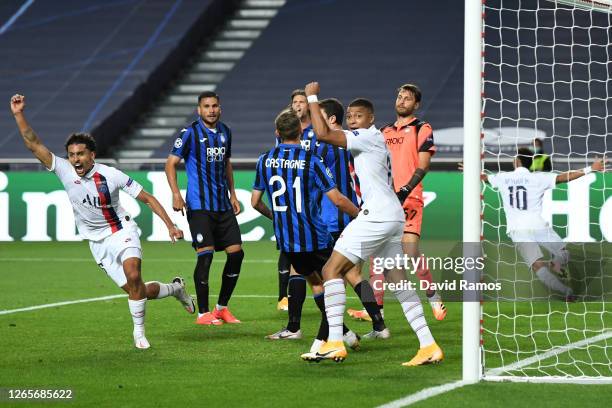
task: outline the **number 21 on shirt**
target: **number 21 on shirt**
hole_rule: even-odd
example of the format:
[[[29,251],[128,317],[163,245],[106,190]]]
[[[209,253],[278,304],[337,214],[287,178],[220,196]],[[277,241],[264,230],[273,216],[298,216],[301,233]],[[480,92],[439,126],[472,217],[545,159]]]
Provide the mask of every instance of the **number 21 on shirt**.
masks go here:
[[[287,205],[280,205],[277,201],[277,197],[282,196],[286,192],[287,188],[286,181],[282,177],[278,175],[275,175],[270,178],[268,185],[269,184],[272,188],[275,182],[279,182],[279,188],[272,193],[272,201],[273,211],[283,212],[287,212]],[[295,191],[296,213],[302,213],[301,180],[299,176],[294,179],[293,184],[293,188]]]

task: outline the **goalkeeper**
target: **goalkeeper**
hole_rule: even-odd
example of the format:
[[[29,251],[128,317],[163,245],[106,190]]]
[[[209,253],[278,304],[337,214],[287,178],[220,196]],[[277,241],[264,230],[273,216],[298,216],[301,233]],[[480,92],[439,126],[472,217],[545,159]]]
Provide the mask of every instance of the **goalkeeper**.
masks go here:
[[[507,234],[516,245],[521,256],[542,283],[550,289],[565,296],[566,301],[575,301],[576,297],[572,289],[563,283],[558,276],[563,274],[569,260],[569,254],[562,239],[543,218],[541,214],[544,191],[555,188],[556,184],[568,182],[579,178],[594,171],[605,172],[606,160],[596,158],[589,167],[558,174],[543,172],[533,173],[529,171],[532,164],[533,156],[531,150],[524,148],[520,148],[514,160],[514,172],[504,172],[492,175],[483,175],[483,180],[500,192],[507,221]],[[544,247],[553,257],[551,262],[545,261],[540,247]],[[551,269],[557,274],[552,274]]]

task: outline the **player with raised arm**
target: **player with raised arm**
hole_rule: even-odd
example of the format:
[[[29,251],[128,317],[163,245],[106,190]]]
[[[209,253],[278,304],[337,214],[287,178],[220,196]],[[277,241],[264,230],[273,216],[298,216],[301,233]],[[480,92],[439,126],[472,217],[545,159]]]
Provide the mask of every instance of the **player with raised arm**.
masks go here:
[[[295,271],[311,283],[315,301],[321,312],[322,320],[317,338],[323,342],[328,337],[328,328],[323,297],[318,296],[323,290],[320,272],[331,251],[331,238],[320,215],[318,204],[324,194],[344,212],[354,216],[359,212],[358,208],[337,189],[330,171],[324,164],[322,159],[311,152],[301,148],[300,141],[301,132],[299,119],[293,110],[285,110],[278,115],[274,123],[282,143],[260,157],[257,164],[251,202],[254,209],[273,221],[276,240],[280,248],[286,255]],[[268,338],[277,339],[298,339],[302,337],[300,329],[301,311],[301,304],[295,304],[298,300],[293,296],[289,296],[289,321],[287,326]],[[265,191],[272,206],[272,211],[261,201]]]
[[[357,205],[358,201],[350,169],[353,158],[346,149],[317,140],[315,135],[310,137],[310,142],[306,150],[310,150],[322,158],[327,168],[331,171],[339,191]],[[357,266],[344,275],[345,281],[351,285],[364,307],[365,312],[372,324],[373,330],[364,337],[369,338],[376,334],[378,338],[388,339],[390,335],[376,301],[373,290],[368,280],[364,280],[361,276],[360,270]],[[324,195],[319,205],[323,221],[332,238],[332,246],[335,244],[345,227],[352,219],[348,214],[341,211]],[[328,98],[319,102],[322,116],[331,129],[342,130],[342,123],[344,115],[344,108],[338,100],[333,98]],[[302,355],[303,360],[317,361],[316,354],[324,343],[321,339],[317,338],[313,341],[309,352]],[[343,326],[343,339],[345,343],[355,349],[355,345],[359,345],[360,337]],[[324,296],[322,292],[317,296]]]
[[[307,100],[303,89],[295,89],[291,95],[291,107],[300,121],[301,135],[300,144],[304,150],[313,152],[318,155],[324,160],[324,164],[330,169],[339,191],[357,205],[358,201],[350,169],[352,160],[349,152],[342,148],[318,141],[312,128]],[[379,338],[387,338],[391,335],[385,324],[374,297],[374,293],[368,281],[361,278],[360,271],[356,268],[345,275],[346,281],[350,283],[364,306],[364,310],[372,315],[372,322],[373,330],[366,337],[374,333],[379,334]],[[339,210],[324,194],[319,207],[324,222],[335,243],[341,232],[351,219],[349,215]],[[288,292],[293,301],[292,307],[299,316],[306,295],[306,282],[303,277],[297,273],[287,265],[284,266],[291,271],[288,282]],[[322,111],[331,127],[342,129],[341,125],[345,110],[337,99],[328,99],[321,102]],[[356,350],[359,344],[360,337],[344,326],[344,342]],[[322,343],[319,339],[315,339],[310,350],[311,355],[317,352]],[[279,332],[267,337],[276,339],[283,333]],[[286,256],[281,252],[279,259],[279,266]],[[315,297],[323,295],[317,293]]]
[[[133,335],[135,347],[146,350],[150,345],[145,335],[145,308],[147,299],[157,299],[174,296],[190,314],[196,312],[193,300],[186,292],[183,279],[178,277],[168,284],[157,282],[143,282],[141,276],[141,264],[142,252],[136,224],[122,207],[119,201],[119,192],[122,190],[150,207],[153,212],[163,220],[169,231],[169,235],[172,242],[183,237],[183,232],[175,226],[157,199],[143,190],[142,186],[124,173],[114,168],[95,162],[96,144],[93,137],[84,133],[74,133],[70,135],[65,144],[68,160],[58,157],[48,150],[26,120],[24,113],[25,105],[25,96],[15,94],[11,99],[11,109],[26,146],[43,165],[58,176],[71,202],[77,227],[81,236],[88,240],[91,252],[96,262],[117,285],[128,293],[128,303],[134,326]]]
[[[351,174],[353,159],[351,154],[346,148],[337,146],[317,140],[316,135],[312,138],[313,142],[310,146],[315,153],[323,158],[326,165],[332,172],[335,180],[340,191],[357,205],[358,201],[355,185],[356,181]],[[344,279],[351,285],[358,296],[363,306],[363,319],[372,321],[372,331],[363,337],[367,338],[375,338],[386,339],[390,337],[390,333],[386,326],[373,289],[369,281],[361,278],[360,267],[356,266],[345,275]],[[334,245],[344,229],[352,219],[347,215],[339,210],[324,196],[321,205],[321,211],[323,219],[332,237]],[[331,130],[343,130],[342,126],[344,115],[344,108],[338,100],[333,98],[329,98],[319,101],[321,114]],[[310,351],[317,351],[316,343]]]
[[[595,159],[591,165],[583,169],[570,171],[559,174],[547,172],[530,172],[533,155],[528,148],[520,148],[514,160],[514,171],[482,176],[483,180],[500,192],[507,223],[507,234],[516,245],[521,256],[539,280],[548,288],[565,296],[566,300],[571,302],[576,300],[573,290],[562,282],[557,275],[561,275],[569,260],[569,253],[564,242],[546,221],[542,218],[542,205],[544,193],[558,184],[568,182],[579,178],[594,171],[605,172],[606,161],[602,159]],[[545,261],[540,246],[544,247],[552,256],[552,261]],[[551,269],[558,274],[552,274]]]
[[[345,148],[353,155],[356,173],[360,181],[360,187],[363,204],[360,213],[344,230],[335,245],[332,254],[323,269],[326,311],[329,324],[329,338],[316,355],[320,359],[344,360],[348,356],[342,340],[342,330],[346,296],[343,278],[346,273],[373,255],[394,259],[403,255],[401,240],[404,223],[404,214],[392,186],[390,157],[385,145],[384,138],[374,125],[374,114],[372,102],[364,99],[357,99],[349,104],[347,115],[347,123],[351,131],[331,130],[321,114],[318,102],[319,84],[314,82],[308,84],[305,89],[309,103],[312,123],[318,140]],[[395,290],[394,294],[400,302],[405,316],[419,339],[420,347],[415,357],[403,365],[412,366],[442,361],[443,353],[435,341],[428,327],[418,295],[412,290]],[[406,285],[407,279],[404,270],[394,269],[385,271],[385,277],[388,282]]]
[[[215,92],[205,91],[198,96],[198,118],[187,127],[183,129],[177,138],[166,162],[165,170],[168,182],[173,195],[173,210],[180,211],[187,210],[187,217],[197,260],[193,273],[198,305],[197,325],[220,325],[224,323],[241,323],[227,307],[238,280],[244,255],[242,248],[241,235],[236,216],[240,211],[240,204],[235,194],[231,152],[232,137],[231,130],[220,119],[221,113],[220,98]],[[209,275],[214,251],[226,251],[226,260],[222,275],[222,281],[217,303],[211,313],[209,306]],[[186,203],[177,185],[176,167],[184,158],[188,181]]]

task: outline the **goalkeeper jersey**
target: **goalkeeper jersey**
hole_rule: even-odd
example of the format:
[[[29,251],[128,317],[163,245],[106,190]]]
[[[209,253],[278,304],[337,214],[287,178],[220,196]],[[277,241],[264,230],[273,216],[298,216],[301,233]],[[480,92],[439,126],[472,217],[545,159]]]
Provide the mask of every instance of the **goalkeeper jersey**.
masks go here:
[[[400,188],[409,182],[418,166],[420,152],[429,152],[432,156],[436,150],[433,138],[433,132],[430,124],[417,118],[415,118],[405,126],[397,126],[397,122],[383,127],[381,131],[385,139],[385,143],[391,155],[392,172],[395,191],[399,191]],[[422,201],[423,189],[421,182],[411,192],[409,197]]]

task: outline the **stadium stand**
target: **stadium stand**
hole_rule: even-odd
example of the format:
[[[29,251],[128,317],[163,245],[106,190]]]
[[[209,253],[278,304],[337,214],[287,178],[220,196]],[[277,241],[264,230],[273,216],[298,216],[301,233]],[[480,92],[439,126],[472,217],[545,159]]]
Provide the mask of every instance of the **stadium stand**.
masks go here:
[[[377,124],[381,125],[392,120],[394,112],[393,106],[397,87],[406,82],[415,82],[424,89],[424,104],[419,114],[437,126],[449,127],[462,125],[462,105],[463,51],[462,3],[453,1],[437,2],[420,2],[416,8],[414,3],[400,0],[387,0],[379,2],[364,0],[340,0],[332,1],[290,0],[280,10],[266,29],[218,86],[217,90],[222,100],[223,120],[231,126],[236,141],[231,150],[234,158],[255,158],[273,143],[273,120],[278,111],[288,104],[291,91],[304,86],[308,81],[317,80],[322,84],[322,97],[336,97],[346,104],[353,98],[364,96],[374,101],[377,111]],[[155,157],[167,157],[172,138],[155,152]],[[429,18],[436,14],[435,23]]]
[[[28,117],[43,136],[50,149],[62,152],[64,139],[73,131],[93,131],[101,146],[101,153],[121,136],[129,125],[144,108],[148,98],[159,93],[201,41],[201,37],[206,35],[216,28],[216,19],[221,21],[236,2],[219,0],[90,0],[68,1],[34,1],[0,36],[0,46],[3,56],[0,66],[0,96],[7,104],[12,93],[19,92],[28,96]],[[0,158],[27,157],[7,108],[0,112]],[[1,25],[7,23],[27,1],[8,1],[0,6]]]
[[[205,39],[200,48],[177,74],[170,87],[155,99],[151,98],[151,109],[147,110],[127,135],[125,142],[115,148],[114,157],[125,163],[127,161],[136,162],[151,158],[156,149],[165,150],[179,128],[192,120],[199,94],[204,91],[213,91],[243,56],[277,13],[279,8],[285,4],[285,0],[244,0],[237,2],[234,12],[223,22],[219,21],[220,28],[211,36]]]
[[[414,82],[422,88],[424,99],[418,115],[432,124],[438,149],[437,162],[440,157],[457,158],[462,155],[463,75],[463,2],[451,1],[413,3],[400,0],[373,2],[365,0],[289,0],[279,11],[265,30],[217,87],[223,105],[223,118],[234,130],[233,158],[254,158],[273,141],[272,122],[276,113],[287,104],[290,91],[316,79],[322,84],[322,97],[335,96],[346,104],[355,97],[368,97],[375,103],[378,126],[393,121],[395,90],[401,83]],[[486,108],[486,116],[499,117],[501,108],[505,119],[500,122],[485,120],[484,126],[492,131],[485,150],[491,158],[500,150],[511,156],[516,148],[516,130],[527,146],[533,137],[543,137],[546,151],[551,152],[559,170],[567,166],[567,157],[580,158],[588,151],[601,153],[609,150],[612,138],[607,130],[612,126],[609,93],[612,65],[606,63],[606,47],[588,47],[589,42],[602,43],[596,37],[608,38],[609,15],[601,12],[597,17],[598,30],[574,32],[568,28],[556,37],[559,53],[573,53],[575,64],[561,71],[552,72],[553,55],[548,47],[522,47],[505,50],[504,62],[515,64],[518,60],[538,65],[537,77],[534,69],[522,69],[509,76],[515,80],[503,84],[504,89],[512,88],[523,94],[520,110],[509,101],[490,103]],[[532,44],[535,29],[552,44],[551,34],[555,21],[552,13],[540,13],[532,29],[504,31],[509,44]],[[493,64],[487,66],[485,77],[495,82],[501,71]],[[498,61],[501,50],[494,45],[486,49],[493,60]],[[172,138],[156,152],[154,157],[166,157]],[[485,91],[494,99],[502,91],[485,85]],[[554,120],[536,120],[537,116],[555,111]],[[525,7],[535,7],[539,2],[531,0],[520,3]],[[486,18],[493,23],[500,13],[489,13]],[[587,69],[585,63],[590,57],[597,62]],[[540,101],[537,107],[532,100],[536,91]],[[586,14],[575,14],[574,19],[586,19]],[[572,21],[566,21],[565,26],[572,28]],[[533,84],[540,81],[536,90]]]
[[[222,96],[223,120],[233,128],[233,158],[254,159],[273,142],[272,123],[277,112],[288,104],[290,91],[316,79],[322,84],[322,97],[335,96],[346,104],[355,97],[366,97],[374,101],[378,126],[393,121],[395,90],[401,83],[414,82],[423,89],[424,99],[418,115],[432,124],[439,149],[437,157],[462,155],[463,4],[453,0],[413,3],[401,0],[370,1],[366,0],[156,0],[66,1],[33,3],[0,37],[4,57],[0,64],[0,84],[6,101],[14,91],[26,94],[30,103],[29,116],[55,152],[60,149],[67,134],[76,130],[91,130],[102,145],[102,154],[119,158],[165,158],[179,129],[192,121],[199,91],[214,89]],[[561,158],[568,153],[603,152],[609,144],[607,102],[601,104],[601,118],[585,120],[589,97],[604,101],[609,87],[566,87],[568,77],[576,84],[610,76],[611,66],[594,65],[589,73],[579,63],[569,71],[554,73],[555,87],[541,86],[536,90],[541,100],[554,100],[555,120],[537,122],[547,151]],[[26,157],[13,123],[6,111],[0,117],[0,158]],[[12,0],[0,3],[0,24],[6,24],[25,2]],[[500,126],[514,126],[516,113],[512,106],[502,102],[485,107],[495,117],[503,107],[507,120]],[[585,46],[570,47],[573,36],[557,36],[578,63],[587,58]],[[552,82],[554,74],[545,70],[552,58],[543,47],[534,55],[543,68],[537,73]],[[526,101],[520,105],[521,118],[533,118],[542,108]],[[536,80],[533,72],[521,71],[520,81],[529,84]],[[521,60],[533,59],[527,46],[519,51]],[[537,24],[544,28],[553,23],[542,13]],[[530,139],[533,122],[525,121],[525,141]],[[529,44],[529,29],[519,32],[521,43]],[[499,73],[489,66],[485,76],[494,80]],[[497,129],[501,124],[485,120],[485,128]],[[494,46],[487,50],[494,59],[500,53]],[[484,89],[494,97],[496,89]],[[581,136],[570,144],[568,138]]]

